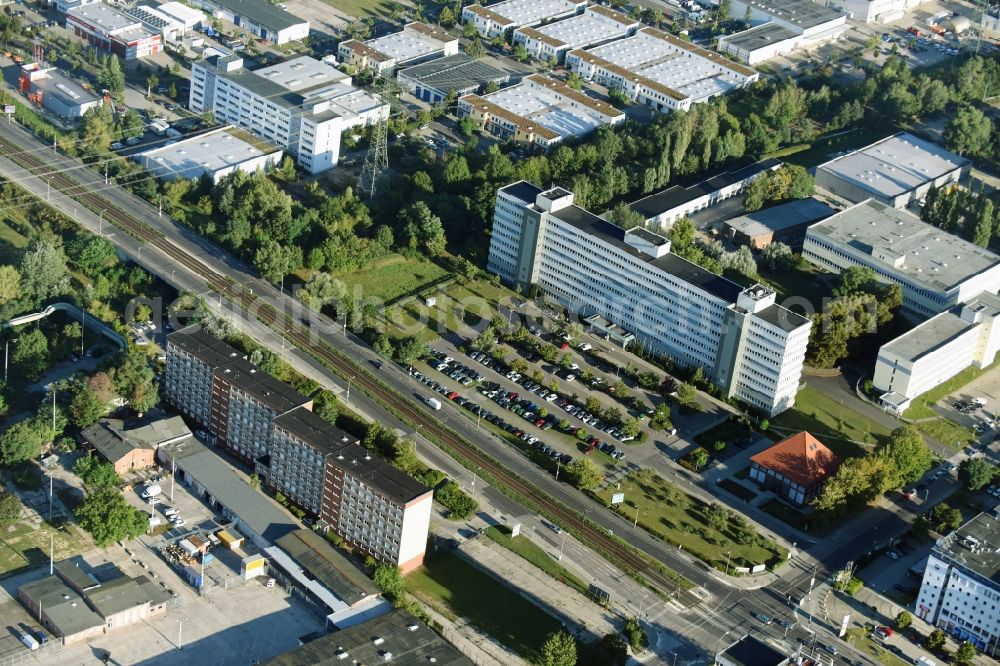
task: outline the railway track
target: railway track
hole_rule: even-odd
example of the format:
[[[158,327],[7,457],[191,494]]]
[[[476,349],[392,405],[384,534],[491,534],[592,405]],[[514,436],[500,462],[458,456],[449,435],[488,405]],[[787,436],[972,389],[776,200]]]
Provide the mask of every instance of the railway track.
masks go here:
[[[73,179],[66,170],[56,170],[43,159],[0,136],[0,147],[20,166],[36,176],[49,179],[51,186],[95,212],[102,211],[106,221],[143,243],[157,248],[172,261],[204,279],[209,289],[219,293],[254,315],[272,329],[282,330],[289,341],[316,358],[343,377],[356,375],[355,385],[379,399],[404,420],[423,429],[423,433],[445,445],[467,465],[478,466],[497,483],[531,502],[537,510],[573,533],[586,544],[596,549],[625,572],[644,579],[667,596],[673,596],[686,606],[699,604],[703,599],[684,588],[684,579],[675,580],[663,572],[648,559],[614,538],[605,530],[587,520],[583,515],[556,501],[537,487],[506,468],[482,450],[450,430],[409,400],[383,385],[361,368],[326,344],[313,339],[308,326],[284,313],[279,313],[269,304],[263,304],[244,287],[217,273],[204,263],[169,241],[166,237],[135,219],[110,198],[89,190],[86,184]]]

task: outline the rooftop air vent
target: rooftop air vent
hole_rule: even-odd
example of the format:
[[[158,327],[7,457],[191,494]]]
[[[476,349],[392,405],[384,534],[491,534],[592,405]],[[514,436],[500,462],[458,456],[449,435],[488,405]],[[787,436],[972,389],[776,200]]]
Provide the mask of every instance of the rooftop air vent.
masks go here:
[[[382,645],[385,641],[383,637],[374,637],[372,640],[372,644],[378,646],[378,645]]]

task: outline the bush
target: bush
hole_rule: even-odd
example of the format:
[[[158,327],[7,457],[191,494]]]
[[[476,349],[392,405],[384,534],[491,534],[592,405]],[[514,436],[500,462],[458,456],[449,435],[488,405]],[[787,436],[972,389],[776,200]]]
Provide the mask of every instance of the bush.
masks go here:
[[[452,481],[448,481],[435,491],[434,496],[437,501],[451,511],[450,518],[458,520],[466,519],[474,514],[478,509],[478,503],[470,496],[462,491],[457,484]]]
[[[640,653],[647,645],[647,639],[644,631],[640,623],[636,617],[628,619],[623,628],[623,633],[634,653]]]
[[[864,587],[864,582],[860,579],[854,576],[852,576],[847,582],[839,582],[834,585],[835,589],[842,591],[851,596],[853,596]]]

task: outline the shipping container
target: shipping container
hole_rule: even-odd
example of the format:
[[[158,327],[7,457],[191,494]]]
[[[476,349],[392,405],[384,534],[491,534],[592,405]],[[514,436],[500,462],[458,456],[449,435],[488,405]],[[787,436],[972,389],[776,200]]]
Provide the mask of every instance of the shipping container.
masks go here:
[[[202,578],[200,572],[189,566],[184,568],[184,576],[188,583],[194,587],[199,588],[202,586]]]
[[[204,564],[208,564],[214,561],[215,557],[210,553],[207,552],[202,555],[202,563]]]

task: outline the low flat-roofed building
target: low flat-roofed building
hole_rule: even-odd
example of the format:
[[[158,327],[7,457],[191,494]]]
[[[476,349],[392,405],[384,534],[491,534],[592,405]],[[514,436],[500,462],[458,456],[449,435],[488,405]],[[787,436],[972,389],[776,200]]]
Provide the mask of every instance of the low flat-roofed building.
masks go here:
[[[283,151],[259,139],[247,131],[230,126],[215,130],[133,155],[133,159],[158,178],[169,180],[177,178],[194,179],[207,174],[215,183],[236,170],[250,173],[269,170],[281,160]]]
[[[586,50],[578,49],[570,51],[566,57],[566,68],[578,73],[585,79],[621,92],[636,102],[658,111],[687,110],[692,104],[707,101],[732,89],[750,84],[759,78],[759,74],[753,69],[662,31],[652,28],[643,28],[633,36]]]
[[[264,662],[264,666],[299,666],[307,664],[367,664],[390,663],[396,666],[425,666],[430,663],[439,666],[472,666],[472,662],[425,624],[403,610],[395,610],[364,623],[322,636]]]
[[[846,14],[842,12],[811,0],[732,0],[731,16],[742,17],[746,15],[748,4],[751,8],[751,23],[755,25],[768,22],[775,22],[801,34],[808,41],[815,42],[825,38],[828,33],[841,33],[846,27]]]
[[[839,4],[848,15],[855,21],[864,22],[888,23],[902,18],[906,13],[920,6],[925,0],[840,0]]]
[[[193,0],[192,4],[211,13],[213,17],[227,20],[258,38],[266,39],[276,44],[284,44],[291,41],[304,39],[309,33],[309,22],[293,15],[278,5],[264,0]]]
[[[326,619],[328,625],[341,629],[361,623],[392,610],[392,606],[382,598],[379,589],[360,569],[319,534],[309,529],[299,529],[278,539],[275,545],[264,550],[269,558],[269,574],[299,588],[310,601]]]
[[[525,26],[515,29],[513,36],[513,43],[524,45],[530,56],[543,61],[563,62],[566,53],[573,49],[589,47],[634,34],[642,25],[639,21],[619,12],[597,5],[589,5],[582,14],[534,28]]]
[[[915,604],[914,614],[926,622],[942,629],[959,641],[969,641],[980,651],[995,658],[1000,651],[1000,607],[1000,548],[1000,510],[979,514],[950,534],[937,540],[933,547],[924,570],[922,582]]]
[[[162,50],[162,36],[158,33],[153,33],[146,29],[139,20],[103,3],[95,3],[78,6],[66,12],[66,28],[98,48],[108,49],[127,60],[137,59],[158,53]]]
[[[125,15],[135,19],[147,30],[154,34],[158,34],[166,41],[177,41],[183,38],[187,32],[185,26],[172,17],[162,12],[157,8],[147,5],[138,6],[122,9]]]
[[[717,48],[720,52],[731,54],[741,61],[750,65],[755,65],[777,56],[790,52],[796,48],[800,40],[800,34],[778,23],[770,22],[758,25],[737,33],[722,36],[718,39]]]
[[[377,74],[394,71],[397,67],[413,65],[436,58],[458,54],[459,40],[440,27],[430,25],[420,22],[412,22],[403,26],[401,31],[364,41],[348,40],[341,42],[338,48],[338,56],[341,62],[363,69],[373,69]]]
[[[722,173],[690,186],[675,185],[637,200],[629,205],[632,210],[642,215],[646,224],[655,224],[665,229],[669,228],[679,219],[741,193],[751,182],[764,173],[778,169],[783,165],[779,160],[769,158],[739,169]]]
[[[484,96],[470,94],[459,99],[459,117],[472,117],[484,129],[503,140],[512,138],[517,141],[549,147],[567,138],[585,135],[603,125],[624,121],[625,114],[611,105],[594,99],[551,78],[536,74],[524,78],[522,83]]]
[[[518,27],[534,26],[546,21],[550,21],[575,15],[583,11],[587,4],[587,0],[508,0],[487,6],[472,4],[466,6],[462,11],[462,19],[464,23],[472,23],[480,35],[488,39],[504,34]]]
[[[754,636],[747,634],[736,642],[715,655],[714,666],[783,666],[793,663],[790,657],[763,641]]]
[[[176,481],[188,487],[228,520],[234,521],[237,528],[259,547],[264,548],[273,544],[275,540],[299,528],[294,518],[267,496],[250,486],[249,479],[221,457],[194,438],[187,438],[182,441],[164,445],[157,450],[157,459],[166,467],[174,469]]]
[[[160,4],[157,8],[160,12],[172,18],[187,29],[194,29],[206,23],[206,17],[204,13],[180,2],[173,1]]]
[[[433,104],[443,102],[452,92],[459,96],[476,92],[491,82],[500,85],[510,81],[510,73],[497,68],[479,59],[474,59],[463,53],[457,54],[412,66],[397,72],[397,81],[402,88],[423,101]]]
[[[42,67],[36,63],[30,63],[21,66],[20,76],[24,90],[24,82],[27,82],[27,92],[40,98],[42,106],[58,116],[65,118],[80,118],[89,110],[101,106],[103,98],[65,75],[54,67]]]
[[[901,132],[820,165],[816,171],[815,182],[817,187],[853,203],[858,203],[871,198],[895,208],[904,208],[923,199],[929,189],[959,182],[970,170],[971,162],[932,143],[905,132]]]
[[[992,252],[926,223],[906,212],[869,199],[808,227],[802,255],[810,263],[836,274],[851,266],[872,268],[881,282],[899,284],[902,290],[904,307],[924,317],[929,317],[971,300],[984,292],[997,293],[1000,289],[1000,257]]]
[[[873,380],[874,387],[885,393],[882,401],[885,408],[900,414],[907,409],[913,399],[943,383],[969,367],[984,368],[992,364],[1000,347],[1000,297],[992,293],[983,293],[970,301],[950,311],[939,314],[882,346],[878,353]]]
[[[18,598],[33,617],[37,618],[44,628],[63,640],[65,646],[104,634],[104,618],[89,607],[81,596],[56,575],[51,575],[21,586],[18,590]]]
[[[806,231],[809,226],[836,213],[836,209],[813,197],[794,200],[727,220],[723,224],[724,235],[735,244],[746,245],[755,250],[761,250],[776,242],[784,243],[796,251],[801,251]]]

